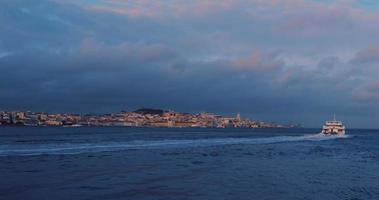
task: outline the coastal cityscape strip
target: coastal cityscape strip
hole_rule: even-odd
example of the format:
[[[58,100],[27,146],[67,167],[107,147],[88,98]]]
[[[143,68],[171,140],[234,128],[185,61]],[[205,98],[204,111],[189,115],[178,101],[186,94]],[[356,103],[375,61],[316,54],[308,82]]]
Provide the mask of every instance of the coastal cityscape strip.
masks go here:
[[[215,114],[205,112],[196,114],[184,113],[172,111],[167,111],[159,109],[149,109],[143,108],[131,112],[123,111],[117,113],[97,115],[99,114],[71,114],[65,113],[53,114],[42,112],[20,111],[0,111],[0,126],[12,125],[25,126],[58,126],[69,127],[92,126],[108,126],[131,127],[175,127],[182,128],[191,127],[214,128],[288,128],[299,127],[299,125],[282,125],[258,121],[245,118],[241,118],[239,113],[234,117],[227,117]]]

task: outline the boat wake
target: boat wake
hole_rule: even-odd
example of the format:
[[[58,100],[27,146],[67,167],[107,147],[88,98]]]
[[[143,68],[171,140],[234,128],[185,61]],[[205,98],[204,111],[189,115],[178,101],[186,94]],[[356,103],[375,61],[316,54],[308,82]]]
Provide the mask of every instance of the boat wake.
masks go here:
[[[321,133],[317,134],[300,136],[281,136],[262,138],[222,138],[204,139],[182,140],[157,140],[153,141],[149,140],[139,140],[123,142],[93,143],[76,143],[54,144],[39,144],[17,145],[0,145],[0,156],[11,156],[46,155],[76,154],[87,153],[102,152],[127,150],[150,149],[184,148],[195,147],[204,147],[213,146],[232,145],[243,144],[243,145],[266,144],[290,142],[309,141],[318,141],[329,140],[349,137],[345,135],[341,136],[335,135],[325,135]]]

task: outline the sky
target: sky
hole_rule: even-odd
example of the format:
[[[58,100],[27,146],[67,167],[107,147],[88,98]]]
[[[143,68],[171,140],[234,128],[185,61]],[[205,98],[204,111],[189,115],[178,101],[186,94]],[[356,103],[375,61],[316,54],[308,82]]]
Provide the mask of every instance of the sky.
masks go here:
[[[375,0],[182,0],[35,0],[31,1],[15,0],[0,0],[0,110],[28,110],[50,112],[105,113],[132,110],[143,107],[170,109],[183,112],[210,112],[232,116],[239,112],[242,117],[278,123],[300,123],[307,127],[319,127],[335,113],[338,119],[343,120],[347,127],[358,128],[379,128],[379,1]]]

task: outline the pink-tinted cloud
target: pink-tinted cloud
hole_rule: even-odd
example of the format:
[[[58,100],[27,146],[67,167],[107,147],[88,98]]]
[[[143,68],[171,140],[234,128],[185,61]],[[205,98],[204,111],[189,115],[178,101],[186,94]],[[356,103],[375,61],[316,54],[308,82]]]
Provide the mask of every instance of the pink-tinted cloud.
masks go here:
[[[102,3],[89,5],[87,8],[90,10],[97,12],[105,12],[128,16],[137,18],[140,17],[158,18],[175,17],[202,17],[230,10],[235,5],[234,1],[228,0],[217,1],[207,0],[185,1],[160,1],[142,0],[131,2],[133,1],[119,0],[115,0],[111,1],[105,1]]]
[[[356,1],[351,0],[321,1],[297,0],[286,0],[284,1],[251,1],[254,6],[254,9],[249,9],[247,12],[256,20],[264,21],[272,26],[272,30],[278,34],[285,34],[289,36],[303,36],[312,37],[316,36],[335,37],[350,34],[354,34],[363,30],[368,34],[374,31],[379,32],[379,27],[373,26],[379,19],[379,13],[375,12],[369,12],[356,5]]]
[[[236,70],[241,71],[251,71],[268,72],[279,71],[284,64],[281,60],[277,59],[276,56],[265,56],[261,53],[260,52],[256,52],[254,53],[253,53],[249,56],[245,58],[238,59],[234,61],[233,60],[233,65]]]
[[[349,30],[353,25],[351,21],[347,15],[341,10],[335,10],[331,9],[329,10],[315,11],[312,13],[301,14],[298,16],[294,16],[289,19],[282,22],[279,26],[277,30],[281,32],[294,34],[299,35],[305,35],[314,36],[314,35],[327,34],[323,31],[338,30],[336,29],[345,30]]]
[[[259,53],[255,53],[250,56],[250,57],[242,59],[235,61],[235,65],[237,68],[244,69],[255,69],[259,68],[262,61],[262,55]]]
[[[379,26],[374,26],[379,20],[379,13],[375,12],[370,12],[358,6],[356,1],[352,0],[319,1],[299,0],[238,0],[234,1],[230,0],[202,0],[184,1],[186,0],[174,1],[170,0],[164,1],[142,0],[135,1],[121,0],[104,0],[100,1],[83,3],[85,8],[96,13],[107,13],[136,18],[146,18],[170,22],[177,19],[183,20],[203,20],[215,15],[220,16],[224,19],[232,18],[236,16],[244,18],[248,21],[254,21],[263,24],[275,34],[296,37],[300,36],[313,37],[323,36],[328,37],[332,36],[337,38],[343,35],[364,33],[367,37],[379,32]],[[249,28],[250,24],[244,24]]]
[[[354,64],[359,64],[372,63],[379,62],[379,47],[371,47],[373,48],[369,48],[359,51],[351,61]]]
[[[363,87],[357,89],[353,91],[353,94],[352,94],[354,98],[355,99],[359,101],[368,102],[377,102],[379,99],[379,81],[375,81]]]

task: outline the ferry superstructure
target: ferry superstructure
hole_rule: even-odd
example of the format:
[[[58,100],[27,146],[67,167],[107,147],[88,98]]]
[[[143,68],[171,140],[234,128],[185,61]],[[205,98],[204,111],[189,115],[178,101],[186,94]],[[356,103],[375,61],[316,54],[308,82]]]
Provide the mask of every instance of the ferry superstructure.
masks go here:
[[[343,126],[342,122],[335,119],[335,116],[334,119],[326,122],[322,129],[322,133],[328,135],[344,135],[345,133],[345,126]]]

